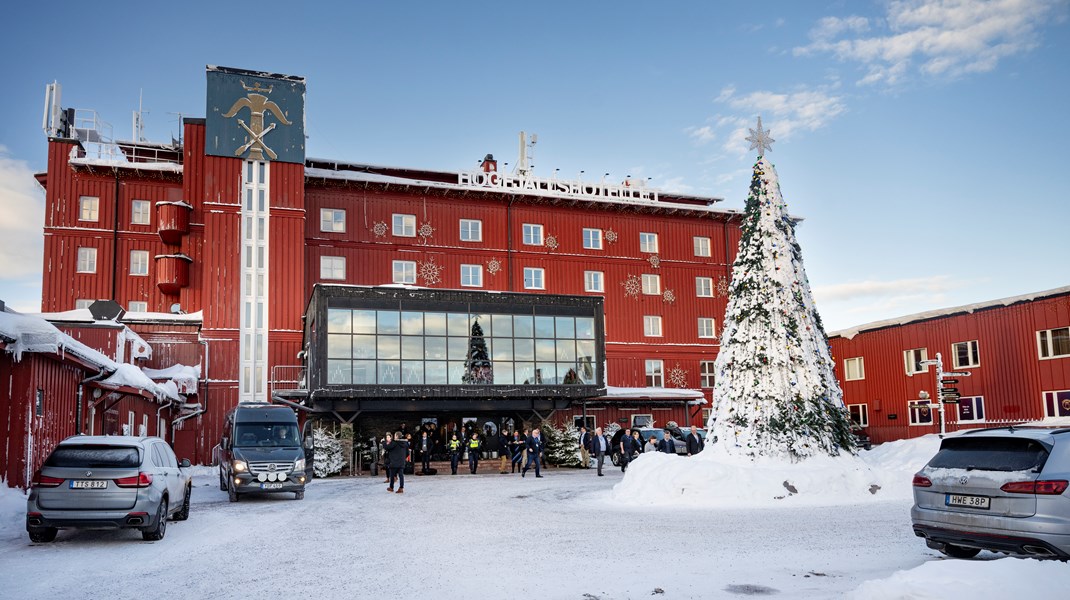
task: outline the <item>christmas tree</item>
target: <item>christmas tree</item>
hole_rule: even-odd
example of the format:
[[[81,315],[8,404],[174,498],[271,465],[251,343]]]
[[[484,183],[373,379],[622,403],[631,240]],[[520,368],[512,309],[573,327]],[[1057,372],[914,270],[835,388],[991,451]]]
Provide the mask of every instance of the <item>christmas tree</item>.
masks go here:
[[[710,428],[730,454],[780,457],[795,460],[821,453],[836,456],[840,450],[855,451],[848,417],[834,372],[827,337],[814,304],[795,233],[795,222],[787,213],[774,166],[763,156],[772,141],[758,119],[758,130],[750,129],[752,146],[760,152],[753,173],[737,256],[734,262],[728,302],[715,369],[716,374]]]
[[[482,328],[476,318],[472,325],[468,351],[465,366],[465,372],[462,377],[462,382],[466,384],[493,384],[493,371],[486,342]]]
[[[545,455],[546,463],[567,467],[577,467],[581,466],[579,451],[579,431],[574,425],[570,424],[563,430],[557,429],[548,420],[539,425],[545,446]]]
[[[313,428],[314,451],[313,472],[316,477],[325,477],[340,473],[345,463],[341,441],[335,435],[323,428]]]

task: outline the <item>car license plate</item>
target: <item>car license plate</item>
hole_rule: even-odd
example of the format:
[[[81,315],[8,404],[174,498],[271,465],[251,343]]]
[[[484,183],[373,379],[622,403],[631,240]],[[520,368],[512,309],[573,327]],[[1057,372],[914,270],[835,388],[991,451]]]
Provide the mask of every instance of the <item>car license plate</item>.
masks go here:
[[[963,507],[988,510],[990,507],[990,497],[965,495],[947,494],[945,500],[945,505],[950,506]]]
[[[285,485],[281,482],[276,482],[272,483],[261,483],[261,489],[267,490],[270,489],[281,489]]]
[[[69,483],[69,489],[102,489],[107,488],[107,480],[71,480]]]

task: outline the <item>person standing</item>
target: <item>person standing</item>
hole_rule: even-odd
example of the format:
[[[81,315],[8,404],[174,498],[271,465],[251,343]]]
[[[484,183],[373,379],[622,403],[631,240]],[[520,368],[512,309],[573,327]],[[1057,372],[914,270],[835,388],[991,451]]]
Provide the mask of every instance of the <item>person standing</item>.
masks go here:
[[[431,439],[427,430],[422,432],[419,447],[421,458],[422,472],[425,476],[429,473],[430,467],[430,462],[433,445],[432,439]]]
[[[610,444],[604,435],[601,427],[596,427],[594,434],[591,441],[591,450],[596,460],[598,476],[603,476],[602,469],[606,453],[609,452]]]
[[[529,434],[529,430],[526,426],[523,431],[522,437],[523,443],[521,447],[522,456],[521,459],[521,464],[526,464],[527,460],[527,440],[530,436]]]
[[[393,436],[389,433],[386,434],[384,449],[387,454],[387,466],[389,483],[388,492],[394,492],[394,484],[396,478],[400,484],[396,493],[403,493],[404,485],[404,471],[406,460],[408,453],[408,445],[402,437],[399,431]]]
[[[451,468],[451,474],[456,475],[461,455],[463,452],[463,445],[455,430],[451,439],[447,444],[447,448],[450,456]]]
[[[657,445],[657,451],[669,454],[676,455],[676,450],[675,441],[672,436],[670,431],[666,430],[664,433],[664,437]],[[654,439],[652,435],[650,439]]]
[[[588,432],[586,426],[581,426],[578,438],[581,461],[583,468],[588,469],[590,468],[590,445],[592,440],[590,432]]]
[[[527,461],[522,471],[522,479],[526,474],[534,461],[536,477],[541,479],[540,466],[544,446],[544,442],[541,437],[541,433],[538,428],[534,428],[531,435],[526,439]]]
[[[527,439],[522,438],[518,430],[514,430],[512,438],[509,443],[509,450],[511,458],[511,474],[521,470],[525,444]]]
[[[467,446],[468,450],[469,467],[472,474],[476,474],[481,451],[482,451],[482,441],[479,436],[478,432],[473,431],[471,438],[470,438]]]
[[[500,464],[500,474],[506,474],[505,469],[511,458],[510,445],[511,439],[508,434],[507,430],[504,428],[499,431],[499,440],[498,440]]]
[[[704,449],[704,441],[701,436],[698,435],[696,426],[692,425],[690,428],[690,432],[686,438],[687,450],[687,455],[692,456],[700,452]]]
[[[658,441],[654,435],[651,435],[647,440],[643,448],[643,452],[654,452],[658,450]]]
[[[620,453],[620,457],[619,461],[622,472],[626,472],[627,466],[631,459],[633,453],[637,451],[635,440],[630,429],[631,428],[626,428],[620,441],[620,445],[619,449]]]

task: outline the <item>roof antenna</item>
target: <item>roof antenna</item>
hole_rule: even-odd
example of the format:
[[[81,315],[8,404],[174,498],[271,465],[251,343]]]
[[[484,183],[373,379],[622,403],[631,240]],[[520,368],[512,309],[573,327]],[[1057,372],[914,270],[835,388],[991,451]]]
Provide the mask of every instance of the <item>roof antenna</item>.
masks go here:
[[[531,164],[534,153],[534,147],[537,142],[537,134],[533,133],[530,138],[530,142],[527,141],[525,132],[521,131],[519,134],[519,156],[517,164],[514,168],[514,172],[520,177],[528,176],[535,166]]]
[[[148,113],[142,109],[143,102],[143,88],[139,92],[139,105],[138,110],[133,111],[132,122],[132,140],[137,143],[145,141],[144,134],[144,130],[143,115]]]

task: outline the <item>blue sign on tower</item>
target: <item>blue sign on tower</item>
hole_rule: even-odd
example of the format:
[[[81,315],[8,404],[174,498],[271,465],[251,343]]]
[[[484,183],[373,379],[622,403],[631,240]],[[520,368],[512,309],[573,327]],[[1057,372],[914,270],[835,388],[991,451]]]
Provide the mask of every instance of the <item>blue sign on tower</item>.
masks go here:
[[[257,160],[305,163],[304,110],[305,79],[300,77],[208,65],[207,70],[206,155]]]

